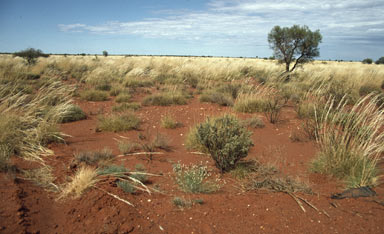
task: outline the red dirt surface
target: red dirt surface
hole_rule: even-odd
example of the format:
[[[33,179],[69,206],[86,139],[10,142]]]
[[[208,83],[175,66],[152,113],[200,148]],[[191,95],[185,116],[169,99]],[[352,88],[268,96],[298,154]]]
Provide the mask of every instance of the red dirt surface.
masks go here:
[[[154,155],[151,161],[144,155],[136,155],[117,157],[114,163],[125,165],[130,168],[139,163],[143,164],[150,173],[163,175],[156,177],[150,177],[150,186],[155,186],[163,193],[147,193],[127,194],[111,184],[100,184],[99,187],[131,202],[134,207],[117,200],[100,190],[91,189],[78,199],[57,201],[57,193],[47,191],[30,182],[11,174],[0,174],[0,233],[284,233],[384,233],[384,207],[381,203],[384,199],[384,185],[374,188],[378,195],[374,197],[353,199],[331,200],[330,194],[343,191],[343,183],[327,176],[312,173],[308,170],[310,161],[315,157],[316,147],[314,141],[300,142],[291,142],[289,135],[301,125],[292,107],[286,107],[283,111],[281,124],[271,125],[262,114],[258,115],[266,122],[266,128],[252,129],[254,146],[245,160],[255,159],[263,163],[273,163],[281,172],[306,182],[314,190],[314,195],[298,194],[316,207],[318,211],[303,203],[306,212],[303,212],[294,199],[286,193],[275,193],[262,190],[242,192],[238,187],[238,183],[230,174],[220,175],[223,186],[219,191],[212,194],[187,194],[180,191],[173,179],[172,164],[179,161],[186,164],[206,161],[218,176],[219,174],[211,159],[205,155],[193,154],[185,148],[185,137],[190,127],[197,123],[204,121],[207,116],[215,116],[225,113],[232,113],[232,109],[212,104],[200,103],[196,97],[189,101],[189,105],[162,107],[144,107],[136,113],[142,121],[141,130],[121,133],[97,132],[97,115],[111,113],[112,100],[104,102],[94,102],[76,101],[89,116],[86,120],[61,125],[62,131],[71,136],[66,138],[66,144],[53,144],[49,147],[54,151],[54,155],[46,158],[47,163],[55,169],[56,184],[63,184],[74,173],[69,166],[73,159],[74,153],[87,150],[95,151],[108,146],[116,156],[120,154],[117,145],[117,140],[127,138],[137,142],[139,133],[151,136],[160,133],[167,136],[171,141],[172,151],[159,155]],[[172,200],[176,196],[188,199],[203,199],[203,204],[181,209],[173,205]],[[165,129],[160,125],[163,115],[171,115],[184,126],[176,129]],[[29,167],[28,163],[15,161],[17,167]],[[253,116],[251,114],[235,114],[243,119]]]

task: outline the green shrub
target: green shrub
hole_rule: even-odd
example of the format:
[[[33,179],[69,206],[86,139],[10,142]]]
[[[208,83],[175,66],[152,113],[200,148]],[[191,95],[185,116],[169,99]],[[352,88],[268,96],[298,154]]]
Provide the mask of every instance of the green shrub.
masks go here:
[[[49,55],[43,53],[40,49],[29,48],[15,53],[14,52],[14,56],[21,57],[25,59],[28,65],[32,65],[36,63],[37,59],[40,57],[48,57]]]
[[[372,93],[372,92],[377,94],[382,92],[379,86],[378,86],[374,84],[369,83],[362,85],[359,90],[359,95],[361,96],[365,96],[371,93]]]
[[[122,94],[122,93],[118,95],[115,100],[117,103],[129,102],[131,98],[132,97],[128,94]]]
[[[96,90],[84,90],[80,95],[80,96],[83,100],[90,101],[104,101],[108,100],[108,93],[104,91]]]
[[[142,100],[142,105],[147,106],[151,105],[160,106],[179,105],[183,105],[187,103],[186,97],[184,95],[177,93],[163,93],[161,94],[156,94],[145,97],[143,101]]]
[[[71,105],[69,110],[66,114],[62,119],[61,122],[63,123],[72,122],[85,119],[87,118],[86,114],[83,111],[78,105],[73,105],[75,104]]]
[[[200,97],[200,102],[205,102],[216,103],[222,106],[232,106],[233,104],[233,100],[231,96],[227,94],[215,91],[208,90],[210,91],[203,92],[201,96]]]
[[[372,64],[373,62],[374,61],[370,58],[367,58],[361,61],[363,62],[361,63],[366,64]]]
[[[220,185],[213,181],[209,181],[210,173],[207,167],[201,163],[198,165],[193,165],[187,166],[183,164],[178,163],[178,164],[173,165],[173,170],[175,174],[175,178],[176,182],[182,191],[190,193],[209,193],[217,191],[220,187]]]
[[[200,124],[197,128],[197,133],[198,141],[207,148],[213,159],[217,168],[219,168],[222,172],[227,171],[235,167],[236,163],[242,158],[246,157],[250,148],[253,144],[250,138],[251,134],[238,120],[236,117],[229,115],[225,115],[222,117],[210,120],[209,118],[205,123]]]
[[[120,188],[126,193],[134,194],[137,190],[136,190],[135,186],[133,186],[130,182],[126,181],[121,181],[120,179],[117,183],[116,181],[116,185]]]
[[[114,106],[112,107],[112,111],[119,112],[123,112],[129,110],[135,111],[141,108],[141,104],[136,102],[131,102],[133,103],[122,103],[116,106]]]
[[[109,131],[116,132],[133,130],[137,130],[139,127],[140,123],[140,119],[138,119],[135,115],[131,113],[126,113],[128,114],[118,115],[112,115],[107,117],[103,117],[105,116],[99,118],[99,124],[98,129],[102,130],[103,131]]]

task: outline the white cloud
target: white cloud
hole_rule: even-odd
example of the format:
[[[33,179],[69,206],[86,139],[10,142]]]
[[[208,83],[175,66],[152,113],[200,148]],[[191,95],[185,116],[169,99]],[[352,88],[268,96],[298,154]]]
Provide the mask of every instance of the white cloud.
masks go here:
[[[268,33],[274,25],[289,26],[296,24],[307,25],[314,30],[319,28],[324,37],[324,44],[331,41],[364,42],[370,43],[370,38],[375,38],[374,42],[379,43],[377,38],[384,38],[381,34],[384,29],[384,0],[304,0],[287,1],[275,0],[212,0],[207,5],[207,9],[194,12],[182,10],[178,12],[173,10],[163,14],[162,18],[146,18],[140,21],[121,22],[117,21],[106,22],[100,25],[70,24],[58,24],[59,29],[64,32],[86,32],[98,34],[122,34],[135,35],[150,38],[157,38],[174,39],[190,41],[197,40],[203,43],[239,43],[247,45],[255,44],[267,46],[266,38]]]

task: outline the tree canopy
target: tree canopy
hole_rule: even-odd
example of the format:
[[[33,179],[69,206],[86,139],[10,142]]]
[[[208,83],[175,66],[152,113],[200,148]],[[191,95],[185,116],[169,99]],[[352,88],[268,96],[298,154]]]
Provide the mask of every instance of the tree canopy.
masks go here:
[[[28,65],[32,65],[36,63],[37,59],[37,58],[42,57],[48,57],[49,55],[43,53],[40,49],[29,48],[18,52],[16,52],[14,54],[14,56],[21,57],[25,59],[27,61]]]
[[[285,63],[286,69],[286,73],[292,72],[298,65],[307,62],[312,61],[314,57],[318,57],[320,54],[318,47],[322,40],[322,36],[319,30],[313,32],[306,26],[295,25],[291,27],[286,27],[274,26],[271,31],[268,35],[268,41],[271,49],[273,49],[275,58],[279,60],[280,63]],[[291,67],[292,62],[293,66]]]

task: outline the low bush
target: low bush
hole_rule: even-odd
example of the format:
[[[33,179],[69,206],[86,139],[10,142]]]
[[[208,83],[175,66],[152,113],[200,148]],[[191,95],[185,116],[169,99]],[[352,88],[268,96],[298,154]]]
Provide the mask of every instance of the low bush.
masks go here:
[[[175,174],[175,178],[176,182],[181,190],[185,192],[192,193],[211,193],[216,191],[221,187],[216,181],[210,180],[208,179],[211,175],[206,165],[204,165],[201,163],[197,165],[189,165],[189,166],[182,164],[178,163],[178,164],[173,165],[173,170]]]
[[[251,134],[241,123],[236,117],[229,115],[223,115],[225,116],[213,119],[208,119],[197,127],[197,138],[200,144],[204,145],[207,149],[215,163],[216,167],[220,169],[222,172],[227,171],[235,167],[236,163],[242,158],[246,157],[250,148],[253,144],[250,138]]]
[[[108,93],[106,91],[94,90],[84,90],[80,95],[80,96],[83,100],[90,101],[104,101],[108,100]]]
[[[139,129],[140,123],[141,121],[134,114],[130,113],[125,113],[127,114],[119,115],[112,115],[107,117],[103,116],[99,118],[99,122],[98,129],[102,131],[120,132],[123,131],[135,130]]]
[[[81,108],[77,105],[72,104],[69,109],[68,111],[62,119],[61,122],[62,123],[72,122],[85,119],[88,117],[86,115]]]

